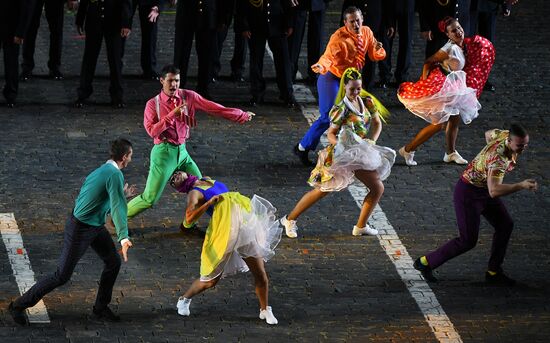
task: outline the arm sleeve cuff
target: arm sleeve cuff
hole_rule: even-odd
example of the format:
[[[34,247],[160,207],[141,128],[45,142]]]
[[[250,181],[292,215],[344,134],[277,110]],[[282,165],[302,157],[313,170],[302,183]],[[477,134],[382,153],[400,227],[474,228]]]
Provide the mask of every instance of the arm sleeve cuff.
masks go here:
[[[120,241],[120,245],[122,246],[126,243],[130,241],[129,238],[125,238]]]

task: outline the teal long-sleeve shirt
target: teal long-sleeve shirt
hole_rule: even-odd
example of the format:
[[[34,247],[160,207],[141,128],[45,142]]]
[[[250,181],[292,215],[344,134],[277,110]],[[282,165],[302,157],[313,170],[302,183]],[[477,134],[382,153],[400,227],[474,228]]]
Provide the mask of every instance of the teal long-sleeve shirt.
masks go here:
[[[110,212],[114,223],[119,241],[128,237],[127,212],[127,205],[124,190],[124,179],[123,175],[114,162],[108,161],[88,175],[84,183],[76,200],[73,215],[80,221],[91,226],[103,226],[105,223],[105,215]]]

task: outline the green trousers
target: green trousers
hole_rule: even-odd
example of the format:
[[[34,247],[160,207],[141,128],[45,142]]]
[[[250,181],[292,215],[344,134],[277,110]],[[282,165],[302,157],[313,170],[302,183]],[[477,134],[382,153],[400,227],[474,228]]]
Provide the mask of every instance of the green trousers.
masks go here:
[[[177,146],[167,143],[162,143],[154,146],[151,151],[150,160],[150,168],[146,183],[146,187],[143,193],[131,200],[128,204],[128,218],[131,218],[149,208],[153,206],[160,198],[166,185],[174,171],[184,171],[189,174],[202,177],[202,175],[196,164],[189,155],[184,144]]]

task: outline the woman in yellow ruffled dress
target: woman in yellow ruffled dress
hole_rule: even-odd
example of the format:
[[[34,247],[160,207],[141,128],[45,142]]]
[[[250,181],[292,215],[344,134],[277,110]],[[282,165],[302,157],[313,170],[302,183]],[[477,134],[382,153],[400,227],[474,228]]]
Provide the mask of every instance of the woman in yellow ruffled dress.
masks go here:
[[[339,191],[347,187],[356,178],[370,190],[364,200],[359,217],[352,231],[353,236],[368,235],[377,235],[378,231],[367,224],[368,220],[384,191],[383,181],[388,177],[395,159],[395,151],[390,148],[376,145],[376,141],[382,130],[382,124],[381,111],[387,112],[380,102],[362,89],[361,75],[357,69],[349,68],[343,73],[338,94],[329,115],[331,123],[327,135],[329,141],[331,145],[320,152],[316,167],[312,172],[308,182],[314,189],[304,195],[289,214],[281,219],[287,236],[291,238],[297,237],[297,229],[296,221],[300,215],[321,199],[331,192]]]
[[[236,192],[230,192],[223,183],[206,177],[200,179],[195,176],[180,171],[175,173],[169,183],[180,192],[188,194],[184,226],[188,227],[194,223],[205,213],[211,214],[211,218],[203,245],[201,256],[200,278],[195,280],[186,292],[179,299],[177,305],[178,315],[189,316],[190,312],[189,308],[192,297],[217,284],[221,277],[240,272],[252,271],[255,282],[255,289],[260,305],[260,318],[270,324],[278,323],[268,303],[268,277],[263,264],[274,256],[274,250],[281,238],[282,229],[275,216],[275,209],[269,201],[255,195],[251,199]]]

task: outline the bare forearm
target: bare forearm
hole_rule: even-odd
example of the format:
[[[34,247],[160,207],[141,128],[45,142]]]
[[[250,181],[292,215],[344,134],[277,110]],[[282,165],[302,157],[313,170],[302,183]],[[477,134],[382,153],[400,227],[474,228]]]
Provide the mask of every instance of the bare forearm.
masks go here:
[[[376,142],[377,141],[382,130],[382,126],[381,122],[373,122],[371,127],[369,130],[369,138],[374,141]]]
[[[501,184],[493,185],[493,186],[489,188],[489,193],[492,198],[494,198],[504,196],[521,190],[524,188],[521,183],[516,183],[512,184]]]
[[[186,222],[189,223],[193,223],[199,219],[207,210],[210,205],[211,205],[209,201],[207,202],[206,202],[198,208],[193,210],[194,209],[188,209],[186,212]]]

